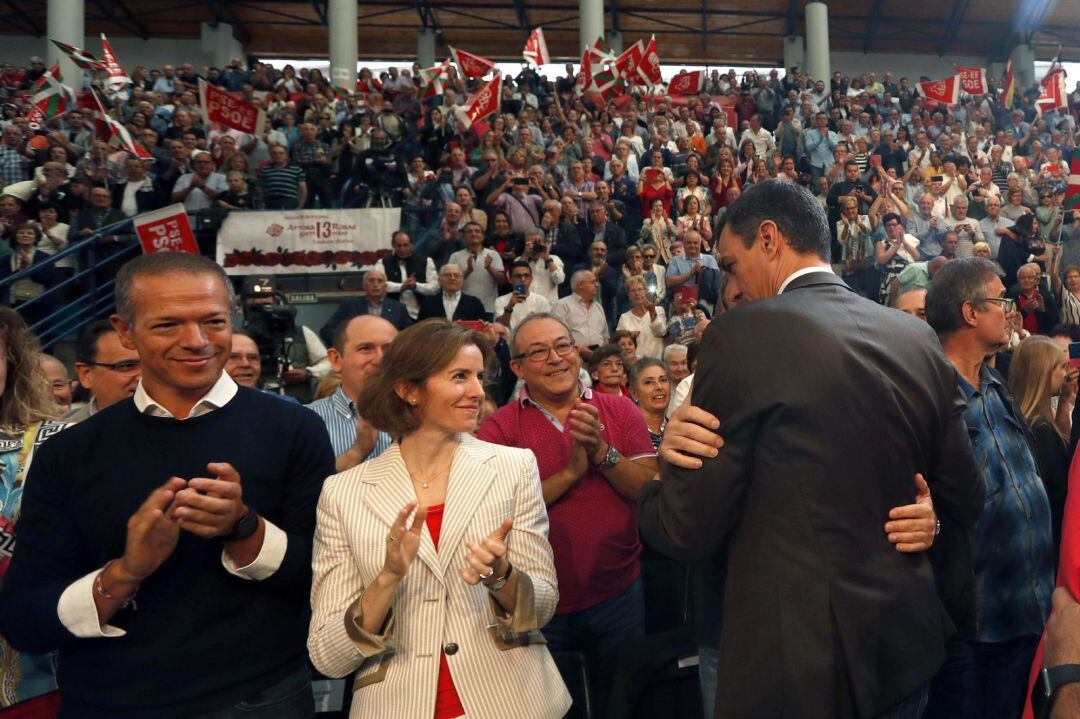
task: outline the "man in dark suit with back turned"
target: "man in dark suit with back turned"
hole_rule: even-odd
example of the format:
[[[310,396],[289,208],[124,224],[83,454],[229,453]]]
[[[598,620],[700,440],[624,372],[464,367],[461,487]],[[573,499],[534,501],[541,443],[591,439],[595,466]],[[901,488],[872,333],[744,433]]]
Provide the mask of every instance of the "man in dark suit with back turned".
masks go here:
[[[943,660],[952,625],[935,591],[934,575],[927,555],[896,552],[882,527],[891,509],[910,501],[913,474],[922,473],[930,485],[938,517],[961,531],[973,525],[982,507],[983,484],[971,454],[954,373],[927,324],[857,296],[829,269],[830,237],[825,214],[809,193],[792,183],[770,181],[752,186],[726,211],[717,258],[753,302],[716,317],[703,337],[691,403],[719,418],[723,447],[696,470],[663,465],[661,481],[646,486],[638,499],[642,537],[664,552],[690,559],[723,552],[728,560],[715,718],[771,718],[828,719],[917,717],[926,699],[928,682]]]

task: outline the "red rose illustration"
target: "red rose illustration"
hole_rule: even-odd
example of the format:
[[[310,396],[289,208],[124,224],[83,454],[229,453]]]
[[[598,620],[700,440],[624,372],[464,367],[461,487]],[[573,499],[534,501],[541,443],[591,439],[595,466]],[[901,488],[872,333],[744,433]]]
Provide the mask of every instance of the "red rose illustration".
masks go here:
[[[282,264],[282,257],[281,253],[275,252],[270,252],[265,254],[264,261],[265,266],[277,266]]]
[[[305,253],[306,257],[306,264],[310,266],[315,266],[323,263],[322,258],[322,253],[312,250],[310,250]]]

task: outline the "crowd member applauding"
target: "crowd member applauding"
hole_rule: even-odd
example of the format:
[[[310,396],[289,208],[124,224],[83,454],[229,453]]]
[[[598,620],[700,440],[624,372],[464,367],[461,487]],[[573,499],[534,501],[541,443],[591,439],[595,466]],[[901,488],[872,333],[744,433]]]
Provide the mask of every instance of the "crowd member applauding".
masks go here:
[[[312,661],[319,670],[335,678],[357,672],[351,717],[419,719],[469,717],[476,719],[560,719],[571,701],[539,631],[553,615],[559,595],[537,462],[530,451],[482,442],[472,437],[484,397],[483,377],[491,352],[481,335],[440,320],[427,320],[401,333],[359,398],[375,426],[399,438],[384,455],[326,480],[319,505],[313,561],[312,616],[308,644]]]
[[[662,361],[649,357],[640,360],[632,369],[630,379],[630,395],[637,404],[648,429],[654,450],[658,450],[667,422],[666,414],[671,398],[671,383],[667,370]]]
[[[197,255],[170,252],[144,255],[126,264],[117,278],[117,314],[111,318],[125,346],[137,349],[144,373],[133,399],[123,401],[62,433],[38,450],[27,482],[19,525],[20,541],[0,595],[0,630],[13,648],[35,652],[57,651],[63,670],[63,711],[75,717],[203,717],[208,716],[311,717],[314,704],[304,644],[315,506],[322,482],[333,470],[333,457],[325,431],[315,414],[237,385],[223,371],[231,346],[232,284],[219,266]],[[102,452],[101,437],[109,437],[112,451]]]

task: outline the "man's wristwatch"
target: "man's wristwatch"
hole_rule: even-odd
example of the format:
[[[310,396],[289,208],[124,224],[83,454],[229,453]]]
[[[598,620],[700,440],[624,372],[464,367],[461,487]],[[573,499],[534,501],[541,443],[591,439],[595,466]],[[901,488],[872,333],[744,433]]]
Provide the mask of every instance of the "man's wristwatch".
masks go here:
[[[251,537],[257,530],[259,526],[259,514],[254,508],[249,506],[246,514],[239,520],[230,533],[226,534],[221,537],[222,541],[226,542],[241,541]]]
[[[493,592],[501,590],[507,583],[513,568],[509,561],[507,559],[507,567],[505,572],[502,576],[497,578],[493,577],[482,578],[482,583],[488,590]]]
[[[602,460],[596,465],[599,470],[604,471],[612,469],[621,461],[622,457],[620,453],[615,448],[609,444],[608,448]]]
[[[1035,719],[1049,719],[1058,693],[1063,686],[1071,683],[1080,682],[1080,664],[1067,664],[1042,669],[1038,676],[1032,692],[1032,706]]]

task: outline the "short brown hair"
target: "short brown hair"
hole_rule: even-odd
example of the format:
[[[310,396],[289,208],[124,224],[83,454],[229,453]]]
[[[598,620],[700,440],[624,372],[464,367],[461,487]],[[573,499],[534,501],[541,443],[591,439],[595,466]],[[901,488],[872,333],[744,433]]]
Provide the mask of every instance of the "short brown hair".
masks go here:
[[[397,335],[383,359],[379,369],[366,381],[357,401],[364,417],[371,425],[397,439],[419,427],[422,419],[418,408],[410,405],[394,389],[402,384],[420,387],[431,377],[451,363],[460,349],[473,344],[482,352],[485,368],[491,365],[493,352],[487,339],[478,332],[440,319],[429,319],[413,325]]]

